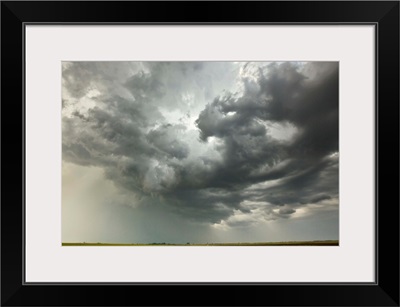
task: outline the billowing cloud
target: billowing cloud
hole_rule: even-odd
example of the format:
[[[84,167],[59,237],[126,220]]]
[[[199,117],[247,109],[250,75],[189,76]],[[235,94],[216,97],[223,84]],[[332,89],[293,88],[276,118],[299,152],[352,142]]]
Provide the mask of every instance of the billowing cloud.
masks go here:
[[[166,210],[189,221],[208,224],[223,228],[246,227],[263,222],[294,218],[303,214],[338,205],[338,148],[339,144],[338,125],[338,62],[276,63],[186,62],[64,62],[63,67],[63,160],[73,164],[100,168],[117,189],[132,196],[123,199],[130,206],[161,206]]]

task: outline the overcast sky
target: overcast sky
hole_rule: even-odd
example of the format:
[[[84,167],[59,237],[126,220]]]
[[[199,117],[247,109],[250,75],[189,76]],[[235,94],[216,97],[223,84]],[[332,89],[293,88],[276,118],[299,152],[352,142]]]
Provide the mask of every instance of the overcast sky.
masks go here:
[[[285,241],[295,240],[339,239],[338,160],[338,62],[332,62],[62,62],[62,242],[180,243]]]

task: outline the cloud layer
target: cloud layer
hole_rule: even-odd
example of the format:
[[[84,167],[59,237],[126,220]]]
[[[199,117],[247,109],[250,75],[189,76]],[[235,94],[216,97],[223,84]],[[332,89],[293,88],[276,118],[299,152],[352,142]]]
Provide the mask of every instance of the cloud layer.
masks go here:
[[[132,207],[159,206],[189,221],[210,224],[220,228],[242,227],[272,220],[287,219],[324,210],[338,210],[338,148],[339,144],[338,123],[338,62],[287,63],[175,62],[64,62],[63,67],[63,160],[70,163],[101,168],[106,176],[125,197],[124,201]]]

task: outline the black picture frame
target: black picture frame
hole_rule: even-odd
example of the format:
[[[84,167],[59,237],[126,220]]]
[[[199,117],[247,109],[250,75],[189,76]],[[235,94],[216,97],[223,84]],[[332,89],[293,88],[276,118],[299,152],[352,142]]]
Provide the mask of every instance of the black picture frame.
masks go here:
[[[38,2],[2,1],[1,9],[1,171],[1,305],[7,306],[173,306],[211,306],[399,306],[399,1],[355,1],[339,2],[321,1],[193,2],[176,2],[92,1],[88,2],[72,1]],[[341,283],[291,284],[285,283],[168,283],[130,284],[126,283],[70,284],[25,284],[24,279],[24,218],[25,188],[24,73],[24,26],[29,23],[58,24],[120,24],[206,24],[370,24],[375,25],[376,43],[376,149],[376,248],[376,283]]]

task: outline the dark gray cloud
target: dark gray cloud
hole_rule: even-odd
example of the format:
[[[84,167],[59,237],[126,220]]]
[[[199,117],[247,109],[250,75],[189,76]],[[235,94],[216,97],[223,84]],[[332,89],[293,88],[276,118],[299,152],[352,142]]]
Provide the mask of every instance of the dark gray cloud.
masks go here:
[[[159,205],[192,221],[221,224],[223,220],[229,227],[250,225],[260,220],[288,219],[302,208],[338,199],[338,63],[320,62],[300,64],[296,63],[249,63],[245,65],[213,62],[176,63],[150,62],[146,63],[132,62],[75,62],[63,64],[63,159],[71,163],[101,167],[106,177],[122,190],[135,194],[137,203]],[[232,90],[233,81],[238,81],[238,88]],[[210,80],[220,80],[220,84],[215,84]],[[69,106],[74,111],[67,113]]]
[[[214,180],[214,184],[222,183],[227,186],[247,185],[265,180],[280,179],[280,183],[273,187],[262,189],[248,197],[278,205],[316,202],[338,195],[338,160],[327,157],[338,150],[338,63],[309,63],[307,68],[313,71],[316,76],[312,79],[300,73],[297,67],[289,62],[278,65],[269,65],[267,74],[258,70],[257,80],[244,79],[244,93],[240,96],[230,95],[217,98],[202,111],[197,122],[203,141],[212,136],[223,140],[222,150],[224,157],[224,162]],[[266,121],[289,123],[295,126],[298,132],[290,142],[281,142],[273,138],[262,123]],[[284,167],[277,167],[281,161],[288,161]],[[254,172],[266,167],[266,172]]]
[[[176,125],[166,124],[150,131],[147,135],[147,139],[149,143],[154,145],[160,150],[168,155],[173,158],[174,157],[181,160],[187,157],[189,153],[189,146],[176,137],[186,130],[185,125]]]
[[[279,209],[279,214],[286,215],[292,214],[296,212],[296,210],[291,208],[286,208],[288,209]]]

